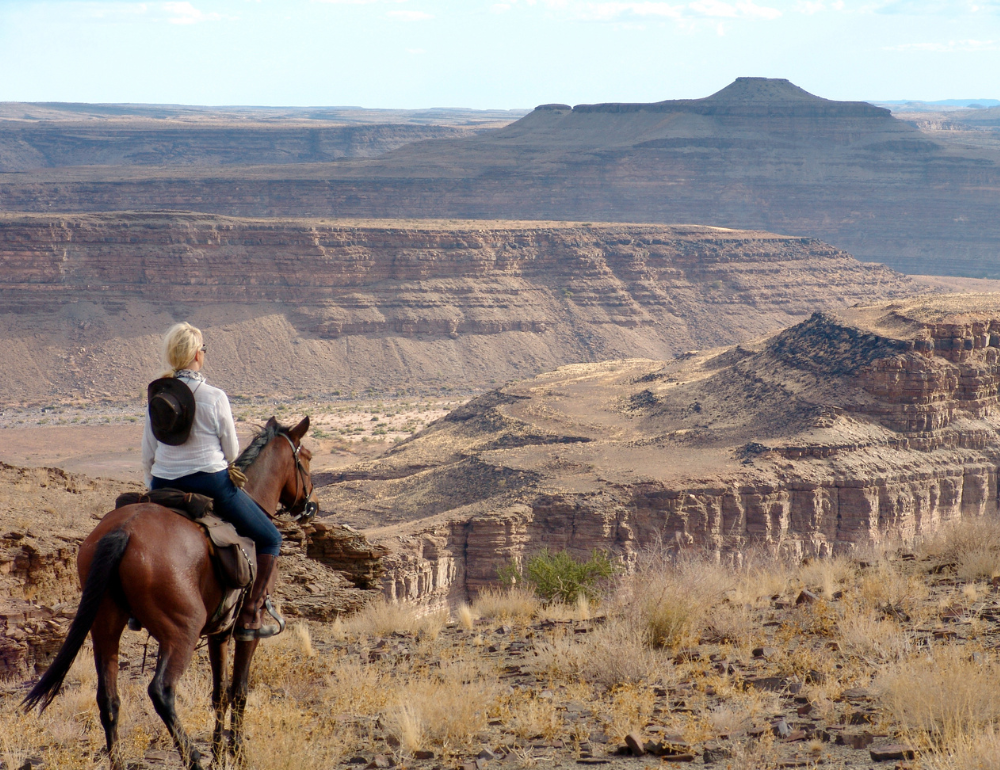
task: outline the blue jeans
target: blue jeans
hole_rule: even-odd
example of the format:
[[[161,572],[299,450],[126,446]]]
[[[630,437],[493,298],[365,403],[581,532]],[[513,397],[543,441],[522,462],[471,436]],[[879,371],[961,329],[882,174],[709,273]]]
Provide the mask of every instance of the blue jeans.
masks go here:
[[[153,476],[151,489],[156,490],[166,488],[178,489],[184,492],[200,494],[213,498],[215,514],[232,524],[240,535],[254,540],[257,554],[278,556],[282,540],[281,535],[268,516],[247,493],[236,487],[230,479],[226,469],[215,473],[199,472],[173,480],[163,479]]]

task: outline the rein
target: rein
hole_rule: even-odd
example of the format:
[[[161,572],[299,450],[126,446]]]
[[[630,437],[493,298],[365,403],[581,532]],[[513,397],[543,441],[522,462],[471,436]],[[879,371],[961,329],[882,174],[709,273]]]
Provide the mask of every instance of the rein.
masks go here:
[[[313,485],[306,483],[310,480],[303,466],[300,457],[301,444],[297,447],[290,437],[283,432],[277,433],[286,440],[292,450],[297,472],[297,481],[295,501],[291,506],[281,506],[275,514],[286,513],[297,523],[302,524],[306,523],[314,517],[318,509],[318,504],[312,499],[315,489]],[[301,499],[303,504],[296,514],[295,509],[299,504],[299,486],[305,496]]]

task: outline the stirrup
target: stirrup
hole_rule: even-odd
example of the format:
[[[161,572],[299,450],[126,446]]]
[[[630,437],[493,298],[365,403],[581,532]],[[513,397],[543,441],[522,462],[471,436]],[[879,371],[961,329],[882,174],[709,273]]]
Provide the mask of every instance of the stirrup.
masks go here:
[[[286,626],[286,621],[275,610],[268,596],[265,600],[263,609],[278,623],[277,630],[272,632],[274,626],[270,625],[261,625],[260,629],[255,629],[255,634],[257,639],[266,638],[278,635],[284,631]]]
[[[283,632],[286,626],[286,621],[277,613],[272,604],[269,597],[267,597],[262,608],[258,611],[262,613],[265,609],[270,616],[278,622],[277,631],[273,625],[262,625],[257,628],[244,628],[240,627],[238,621],[233,633],[233,637],[235,641],[252,641],[256,639],[261,639],[273,637]]]

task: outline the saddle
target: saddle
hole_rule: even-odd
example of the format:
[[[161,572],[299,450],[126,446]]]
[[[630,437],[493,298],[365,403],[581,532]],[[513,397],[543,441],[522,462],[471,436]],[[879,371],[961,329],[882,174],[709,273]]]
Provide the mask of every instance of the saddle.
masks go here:
[[[241,606],[243,595],[253,583],[256,576],[256,562],[255,543],[249,538],[240,536],[231,524],[214,515],[212,499],[207,496],[167,488],[143,493],[123,493],[116,498],[115,508],[142,503],[153,503],[167,508],[201,526],[209,541],[211,558],[217,574],[225,590],[222,602],[210,620],[204,634],[211,635],[226,632],[232,627]]]

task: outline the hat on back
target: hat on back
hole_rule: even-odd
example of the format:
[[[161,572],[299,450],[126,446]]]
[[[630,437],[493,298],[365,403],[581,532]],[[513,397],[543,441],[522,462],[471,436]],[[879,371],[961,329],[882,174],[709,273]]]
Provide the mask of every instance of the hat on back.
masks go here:
[[[157,440],[165,444],[175,446],[183,444],[187,441],[194,419],[196,404],[193,393],[186,383],[178,379],[166,377],[155,380],[147,386],[148,408],[152,433]]]

